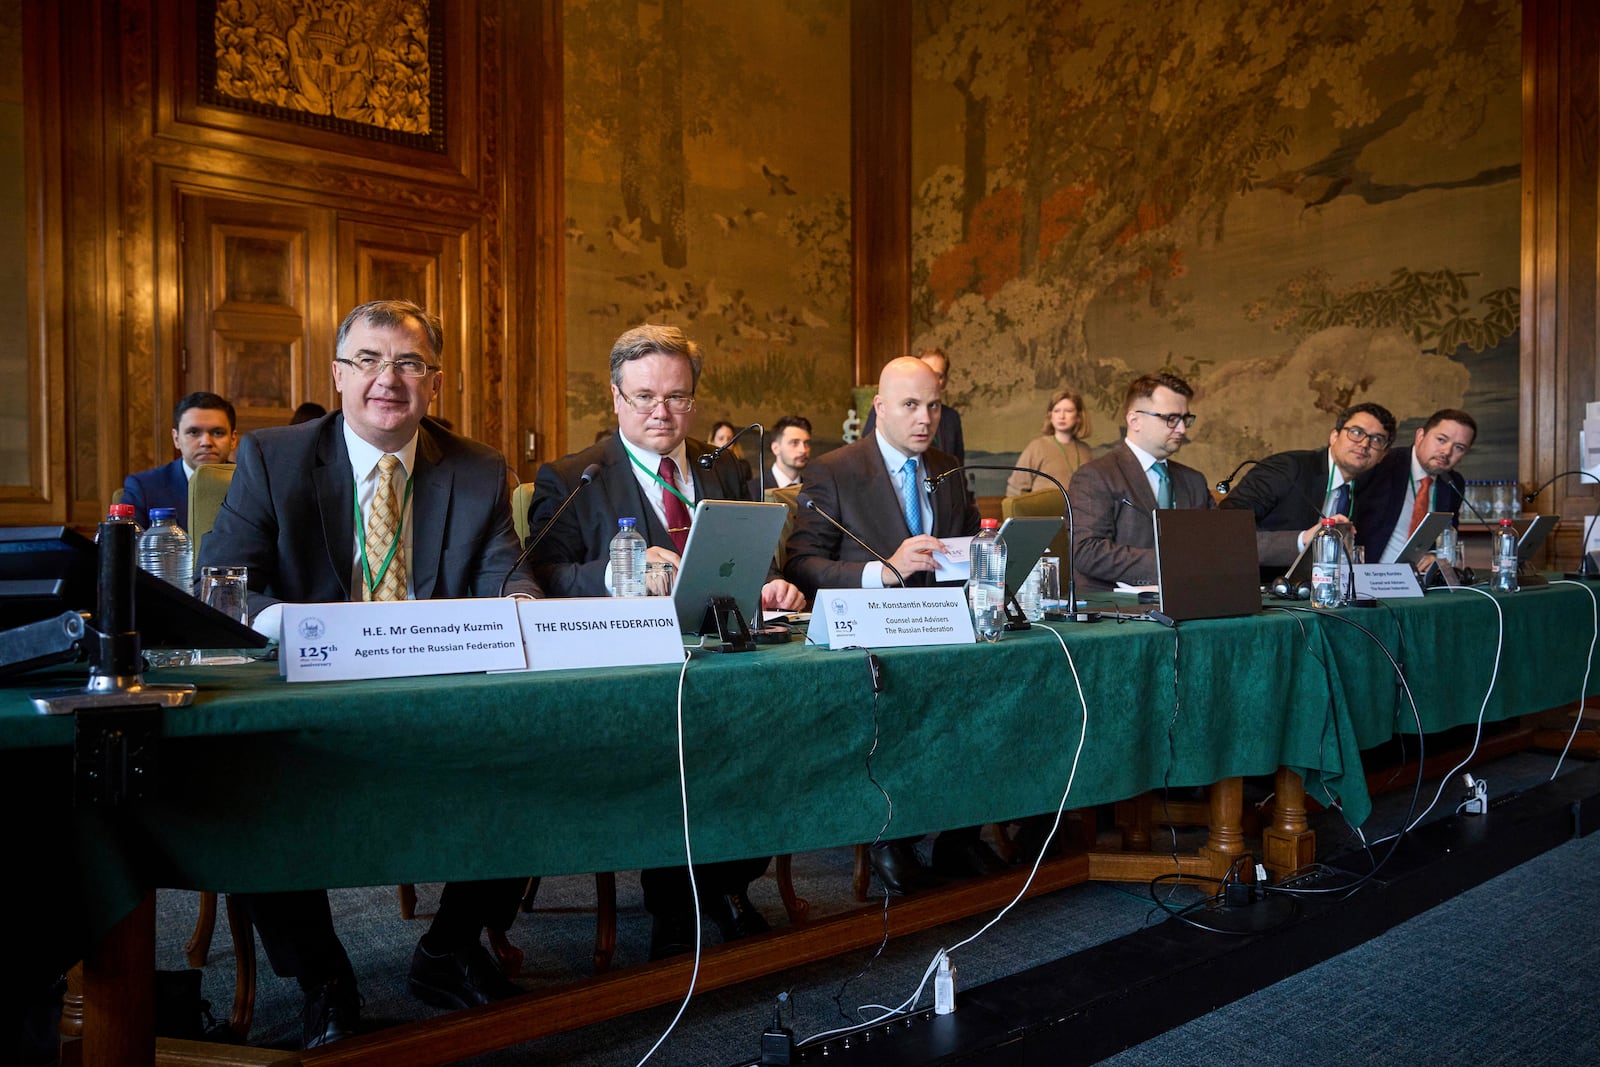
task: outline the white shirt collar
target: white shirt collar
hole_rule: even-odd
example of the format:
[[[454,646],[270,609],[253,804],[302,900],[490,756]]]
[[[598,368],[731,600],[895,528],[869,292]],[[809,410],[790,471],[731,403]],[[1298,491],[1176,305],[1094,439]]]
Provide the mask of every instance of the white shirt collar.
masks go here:
[[[1124,442],[1141,464],[1142,469],[1147,473],[1154,464],[1159,461],[1152,455],[1137,445],[1125,435]]]
[[[416,431],[402,448],[394,452],[385,452],[361,438],[345,420],[343,424],[343,434],[354,477],[358,483],[372,476],[384,454],[392,454],[398,457],[409,478],[414,472],[418,435]]]
[[[626,451],[646,470],[652,473],[657,473],[663,455],[637,446],[618,431],[618,437]],[[686,485],[692,485],[692,477],[687,466],[686,442],[681,440],[672,451],[664,455],[672,460],[677,469],[677,485],[681,489]]]
[[[1424,477],[1430,476],[1420,463],[1415,452],[1415,446],[1408,451],[1410,462],[1410,470],[1411,480],[1413,485],[1419,485]]]
[[[916,458],[924,468],[923,473],[926,477],[926,469],[921,456],[914,457],[908,453],[903,453],[888,442],[882,433],[881,428],[875,427],[874,432],[875,439],[886,466],[890,473],[896,475],[901,471],[907,459]]]

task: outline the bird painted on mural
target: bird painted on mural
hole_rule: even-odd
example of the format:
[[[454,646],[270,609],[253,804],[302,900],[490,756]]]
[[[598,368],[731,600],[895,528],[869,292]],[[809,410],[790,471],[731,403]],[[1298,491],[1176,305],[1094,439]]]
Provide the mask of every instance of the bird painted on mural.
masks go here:
[[[738,228],[737,222],[733,219],[720,213],[712,212],[711,217],[718,227],[724,237],[728,236],[732,231]]]
[[[798,195],[790,186],[788,176],[772,171],[763,160],[760,165],[761,173],[768,183],[769,189],[769,195]]]

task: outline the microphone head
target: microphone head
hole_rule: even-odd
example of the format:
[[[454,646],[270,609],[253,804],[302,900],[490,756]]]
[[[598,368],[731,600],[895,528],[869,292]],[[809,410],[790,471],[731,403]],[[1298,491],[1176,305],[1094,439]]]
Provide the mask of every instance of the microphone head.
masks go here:
[[[808,496],[801,495],[797,498],[800,505],[809,510],[817,510],[814,501]]]
[[[1524,494],[1523,500],[1524,504],[1529,505],[1533,504],[1537,498],[1538,494],[1537,492]]]
[[[1231,479],[1225,479],[1215,484],[1215,491],[1220,495],[1226,495],[1229,491],[1231,487]]]
[[[590,463],[584,470],[580,476],[579,483],[583,485],[589,484],[599,473],[601,468],[599,463]]]
[[[703,469],[709,470],[713,465],[721,450],[718,450],[700,455],[697,460],[699,466]]]

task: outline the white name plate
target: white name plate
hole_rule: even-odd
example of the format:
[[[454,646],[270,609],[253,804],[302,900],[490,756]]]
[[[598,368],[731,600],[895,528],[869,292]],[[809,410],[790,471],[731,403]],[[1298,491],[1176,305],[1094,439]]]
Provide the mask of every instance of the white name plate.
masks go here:
[[[1413,569],[1407,564],[1359,564],[1354,567],[1356,595],[1380,599],[1415,598],[1424,596]]]
[[[682,663],[685,653],[672,597],[657,597],[545,599],[518,603],[518,612],[528,656],[527,668],[534,671],[558,669]]]
[[[526,662],[515,600],[500,598],[284,604],[280,659],[289,682],[422,676],[525,668]]]
[[[851,647],[894,647],[973,643],[975,636],[964,588],[958,587],[900,589],[820,589],[815,598],[807,637],[814,643],[836,649]]]

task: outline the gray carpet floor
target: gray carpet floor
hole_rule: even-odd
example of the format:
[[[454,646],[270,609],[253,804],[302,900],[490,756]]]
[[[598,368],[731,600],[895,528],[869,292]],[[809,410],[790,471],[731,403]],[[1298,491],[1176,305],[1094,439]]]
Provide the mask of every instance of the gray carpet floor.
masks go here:
[[[1326,1052],[1309,1062],[1461,1062],[1596,1061],[1594,982],[1600,975],[1600,941],[1581,932],[1600,897],[1595,877],[1599,835],[1555,850],[1343,955],[1115,1057],[1111,1064],[1285,1063],[1304,1058],[1308,1038]],[[696,994],[652,1064],[718,1067],[753,1059],[780,993],[788,998],[785,1020],[801,1038],[853,1021],[873,1005],[897,1005],[910,996],[936,951],[968,936],[993,916],[983,916],[726,990]],[[1143,885],[1086,884],[1020,904],[956,958],[962,988],[1004,977],[1164,920]],[[368,1025],[379,1027],[437,1014],[409,997],[403,986],[411,952],[426,920],[401,921],[392,887],[333,891],[335,921],[359,976]],[[593,935],[593,879],[575,876],[544,880],[535,913],[521,916],[509,936],[526,954],[520,985],[534,991],[588,975]],[[487,1067],[521,1064],[565,1064],[580,1067],[637,1063],[673,1019],[675,1004],[464,1062]],[[837,849],[794,857],[795,886],[819,917],[857,906],[849,894],[851,850]],[[293,1048],[298,1039],[300,994],[294,983],[273,975],[262,960],[252,1043]],[[618,874],[618,944],[614,968],[641,962],[647,953],[649,929],[635,874]],[[158,966],[181,969],[197,894],[165,890],[158,898]],[[204,975],[204,994],[222,1015],[231,999],[234,961],[223,916]],[[1532,786],[1550,774],[1553,757],[1523,753],[1484,770],[1495,792]],[[1318,818],[1319,856],[1330,857],[1360,846],[1333,813]],[[1381,797],[1367,834],[1395,827],[1405,817],[1408,790]],[[770,874],[752,887],[752,900],[777,926],[784,912]],[[421,886],[419,911],[430,912],[439,887]],[[1434,817],[1452,810],[1458,789],[1451,786]],[[1592,1053],[1574,1060],[1575,1046]]]

